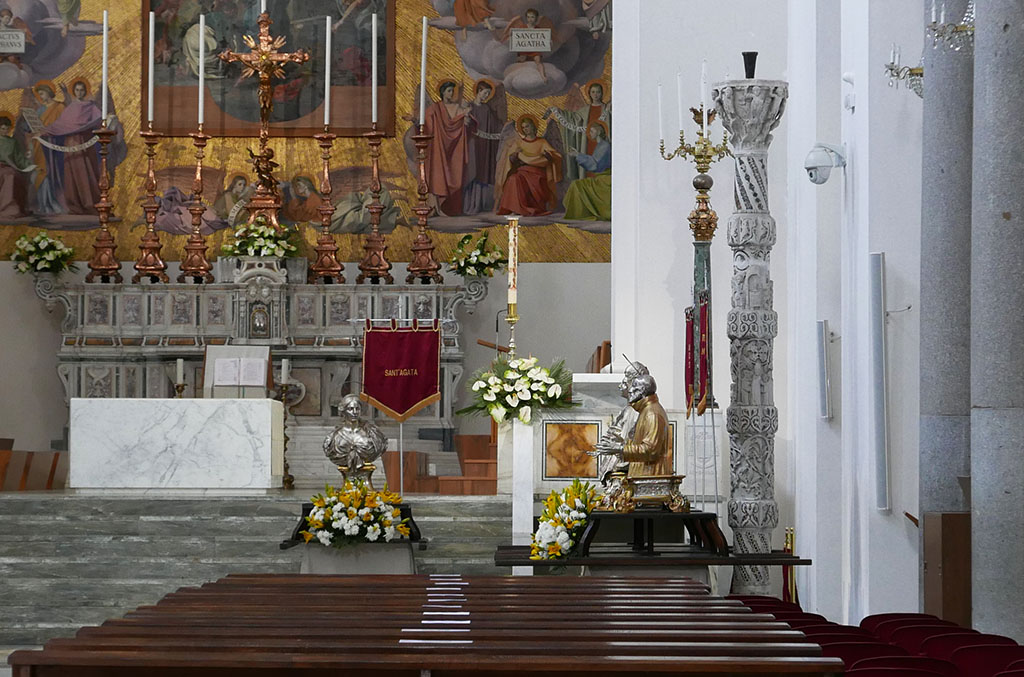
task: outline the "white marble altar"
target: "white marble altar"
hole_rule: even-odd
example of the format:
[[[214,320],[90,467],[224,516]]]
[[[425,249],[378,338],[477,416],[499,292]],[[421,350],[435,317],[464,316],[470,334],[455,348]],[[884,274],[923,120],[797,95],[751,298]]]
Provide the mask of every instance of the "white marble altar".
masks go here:
[[[78,489],[265,489],[279,487],[283,473],[283,408],[280,402],[267,399],[242,399],[72,398],[70,404],[70,487]]]

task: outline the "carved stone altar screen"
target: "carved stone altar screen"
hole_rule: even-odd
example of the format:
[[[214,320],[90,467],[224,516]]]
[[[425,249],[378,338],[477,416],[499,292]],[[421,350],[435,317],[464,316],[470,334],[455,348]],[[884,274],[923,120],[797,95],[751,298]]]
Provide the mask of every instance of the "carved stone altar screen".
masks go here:
[[[186,393],[197,393],[201,387],[201,361],[207,345],[271,345],[274,359],[291,358],[294,398],[288,399],[297,429],[288,433],[297,446],[288,448],[294,474],[300,479],[304,445],[308,441],[311,473],[323,464],[322,440],[332,427],[331,410],[346,392],[358,392],[364,319],[441,319],[441,401],[424,409],[407,423],[406,433],[415,439],[418,428],[453,428],[453,405],[464,368],[459,311],[471,312],[487,292],[486,282],[471,279],[466,286],[416,285],[288,284],[284,270],[240,264],[234,283],[137,285],[56,284],[47,275],[37,278],[36,292],[50,308],[58,304],[65,309],[57,369],[68,402],[72,397],[172,397],[176,358],[185,359]]]
[[[773,344],[777,331],[777,315],[773,308],[773,287],[769,267],[771,250],[776,241],[776,224],[768,209],[767,153],[774,130],[783,115],[788,91],[786,82],[750,79],[723,82],[713,87],[712,95],[717,111],[732,140],[735,163],[735,211],[728,220],[728,243],[733,252],[732,296],[726,331],[730,340],[731,404],[727,411],[727,429],[730,435],[731,497],[728,504],[728,520],[734,534],[734,547],[737,554],[770,554],[772,530],[778,525],[778,509],[774,493],[774,436],[778,427],[778,413],[774,404],[773,381]],[[769,568],[765,566],[736,566],[731,589],[737,594],[769,594]]]

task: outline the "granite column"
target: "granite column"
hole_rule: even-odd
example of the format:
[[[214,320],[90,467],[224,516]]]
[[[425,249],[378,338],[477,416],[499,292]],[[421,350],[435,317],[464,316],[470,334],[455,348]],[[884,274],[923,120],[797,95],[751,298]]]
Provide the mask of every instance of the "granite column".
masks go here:
[[[942,43],[933,48],[929,39],[924,48],[925,87],[923,113],[920,362],[920,404],[919,513],[969,510],[968,498],[958,479],[970,475],[970,329],[972,120],[973,104],[973,49],[955,51]],[[968,0],[946,0],[946,16],[958,18],[964,14]],[[925,1],[925,12],[930,13],[931,1]]]
[[[1018,0],[987,0],[978,3],[975,34],[971,278],[971,477],[973,626],[983,632],[996,632],[1024,642],[1024,539],[1021,534],[1024,523],[1024,191],[1020,185],[1024,170],[1024,92],[1018,83],[1024,66],[1024,4]]]
[[[778,413],[774,403],[773,354],[778,322],[773,306],[773,285],[770,274],[770,253],[776,241],[776,224],[769,211],[768,194],[767,156],[773,133],[783,114],[788,93],[786,82],[745,78],[716,84],[711,92],[716,110],[729,134],[735,161],[735,210],[726,223],[728,243],[733,252],[731,308],[727,320],[727,334],[730,339],[731,394],[725,422],[730,436],[730,477],[731,495],[728,505],[728,521],[733,533],[736,554],[765,554],[771,552],[772,531],[778,524],[778,509],[774,492],[774,436],[778,427]],[[733,571],[732,592],[739,594],[770,594],[768,566],[736,566]]]

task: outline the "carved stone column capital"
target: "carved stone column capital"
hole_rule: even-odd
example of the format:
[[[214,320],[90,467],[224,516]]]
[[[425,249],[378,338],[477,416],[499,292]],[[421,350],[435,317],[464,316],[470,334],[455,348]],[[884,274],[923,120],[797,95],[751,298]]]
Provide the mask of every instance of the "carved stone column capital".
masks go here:
[[[712,89],[712,99],[719,117],[730,136],[734,154],[766,153],[773,139],[771,132],[777,127],[783,115],[788,94],[788,84],[784,81],[752,79],[723,81],[714,85]]]

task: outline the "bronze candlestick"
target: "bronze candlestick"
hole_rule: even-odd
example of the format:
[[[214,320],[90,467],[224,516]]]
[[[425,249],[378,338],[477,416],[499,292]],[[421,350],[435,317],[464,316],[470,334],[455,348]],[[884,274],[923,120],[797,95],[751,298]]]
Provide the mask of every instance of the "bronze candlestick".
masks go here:
[[[154,226],[159,205],[156,196],[156,181],[154,167],[156,147],[162,135],[153,131],[151,121],[147,130],[139,132],[146,145],[147,167],[145,186],[147,197],[143,206],[147,227],[139,245],[140,253],[134,267],[137,272],[132,278],[132,283],[138,283],[144,277],[148,277],[151,282],[161,282],[168,283],[167,266],[160,254],[162,247]]]
[[[434,259],[434,246],[427,230],[428,217],[432,209],[426,204],[429,191],[426,174],[426,151],[432,136],[426,133],[424,125],[420,122],[417,132],[412,138],[417,149],[418,171],[418,202],[414,210],[418,218],[418,233],[412,246],[412,260],[407,267],[408,274],[405,283],[411,284],[418,279],[425,284],[432,282],[441,283],[443,278],[439,272],[441,265]]]
[[[93,243],[94,253],[88,264],[90,271],[86,276],[86,282],[93,282],[98,275],[101,282],[112,282],[121,283],[123,279],[120,273],[120,264],[115,255],[116,245],[109,229],[109,220],[113,205],[109,199],[110,184],[107,163],[108,147],[115,133],[104,122],[103,126],[95,132],[100,144],[101,165],[98,186],[100,193],[100,201],[94,204],[99,216],[100,230]]]
[[[342,273],[344,267],[337,258],[338,247],[330,231],[331,220],[335,209],[331,201],[332,188],[329,177],[330,155],[331,147],[336,137],[325,125],[323,133],[314,136],[321,150],[322,170],[320,190],[323,200],[319,209],[321,221],[321,231],[314,250],[317,256],[310,270],[310,282],[344,283],[345,279]]]
[[[198,131],[190,134],[195,146],[196,167],[192,190],[192,198],[188,209],[192,216],[192,231],[184,247],[185,255],[181,263],[181,273],[176,280],[183,284],[190,277],[194,283],[213,283],[212,266],[206,255],[207,245],[201,231],[202,216],[206,209],[202,202],[203,182],[202,176],[204,149],[210,137],[204,133],[200,124]]]
[[[369,205],[371,230],[365,237],[363,246],[365,254],[359,265],[360,272],[356,280],[357,284],[367,279],[376,284],[382,279],[388,284],[392,284],[394,280],[390,272],[392,265],[387,259],[385,238],[379,231],[380,218],[384,208],[380,201],[381,187],[379,168],[380,145],[385,134],[378,129],[377,123],[372,123],[371,130],[365,134],[370,148],[371,168],[371,181],[370,190],[374,201]]]
[[[288,401],[288,396],[293,386],[287,383],[280,383],[278,386],[278,399],[282,403],[284,411],[284,423],[282,431],[283,438],[282,455],[284,473],[282,478],[283,488],[290,490],[294,489],[294,478],[291,474],[287,457],[287,451],[289,439],[287,432],[287,420],[291,406]]]

